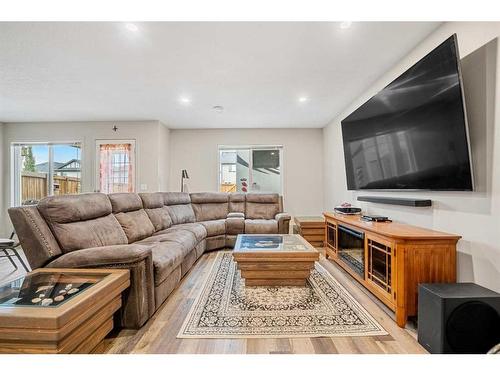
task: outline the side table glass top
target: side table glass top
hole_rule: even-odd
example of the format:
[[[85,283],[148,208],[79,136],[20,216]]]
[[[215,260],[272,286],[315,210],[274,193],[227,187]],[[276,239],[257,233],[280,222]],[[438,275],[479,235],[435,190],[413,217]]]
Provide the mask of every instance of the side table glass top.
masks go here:
[[[48,272],[29,274],[8,283],[0,286],[0,307],[57,307],[76,296],[105,278],[108,274],[95,274],[89,273],[88,275],[74,274],[62,271],[63,272]]]

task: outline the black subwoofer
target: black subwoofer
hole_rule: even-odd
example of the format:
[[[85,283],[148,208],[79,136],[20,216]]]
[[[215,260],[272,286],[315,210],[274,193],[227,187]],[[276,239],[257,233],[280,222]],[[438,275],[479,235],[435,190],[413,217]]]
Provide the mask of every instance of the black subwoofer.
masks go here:
[[[500,294],[472,283],[459,283],[455,284],[420,284],[418,302],[418,342],[431,353],[477,354],[486,352],[500,342]]]

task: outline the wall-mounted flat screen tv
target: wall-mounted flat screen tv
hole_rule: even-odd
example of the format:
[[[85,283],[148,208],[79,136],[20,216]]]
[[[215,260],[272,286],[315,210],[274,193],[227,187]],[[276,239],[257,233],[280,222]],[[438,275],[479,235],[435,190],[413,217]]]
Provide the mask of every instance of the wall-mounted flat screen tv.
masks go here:
[[[441,44],[346,118],[341,122],[348,190],[373,189],[398,190],[402,189],[445,190],[464,191],[473,190],[473,181],[468,133],[456,35],[455,34]]]

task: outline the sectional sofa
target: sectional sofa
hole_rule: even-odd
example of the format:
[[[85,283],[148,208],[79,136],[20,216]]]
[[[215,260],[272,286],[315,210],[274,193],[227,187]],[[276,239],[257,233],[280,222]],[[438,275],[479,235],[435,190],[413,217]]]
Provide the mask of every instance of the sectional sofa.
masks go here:
[[[59,268],[125,268],[130,270],[131,286],[124,295],[120,319],[121,327],[138,328],[146,322],[165,300],[196,261],[205,251],[233,247],[238,233],[288,233],[290,216],[283,212],[282,197],[276,194],[196,193],[159,192],[155,193],[118,193],[109,195],[98,193],[47,197],[36,205],[9,208],[9,214],[23,249],[32,268],[46,267]]]

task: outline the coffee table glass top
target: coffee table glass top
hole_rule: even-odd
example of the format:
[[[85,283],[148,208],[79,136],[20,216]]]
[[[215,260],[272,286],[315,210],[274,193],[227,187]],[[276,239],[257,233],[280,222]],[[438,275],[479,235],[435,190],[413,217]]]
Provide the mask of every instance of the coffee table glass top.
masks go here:
[[[307,251],[312,251],[316,252],[317,250],[308,243],[300,235],[284,234],[279,235],[269,234],[270,235],[262,234],[257,234],[253,235],[245,234],[239,234],[234,249],[235,252],[247,252],[268,251],[272,252],[279,251],[287,251],[291,252],[298,251],[302,252]]]
[[[70,272],[43,272],[30,274],[0,286],[0,307],[56,307],[61,305],[96,284],[107,276],[107,274],[95,274],[89,273],[88,275],[74,274]]]

